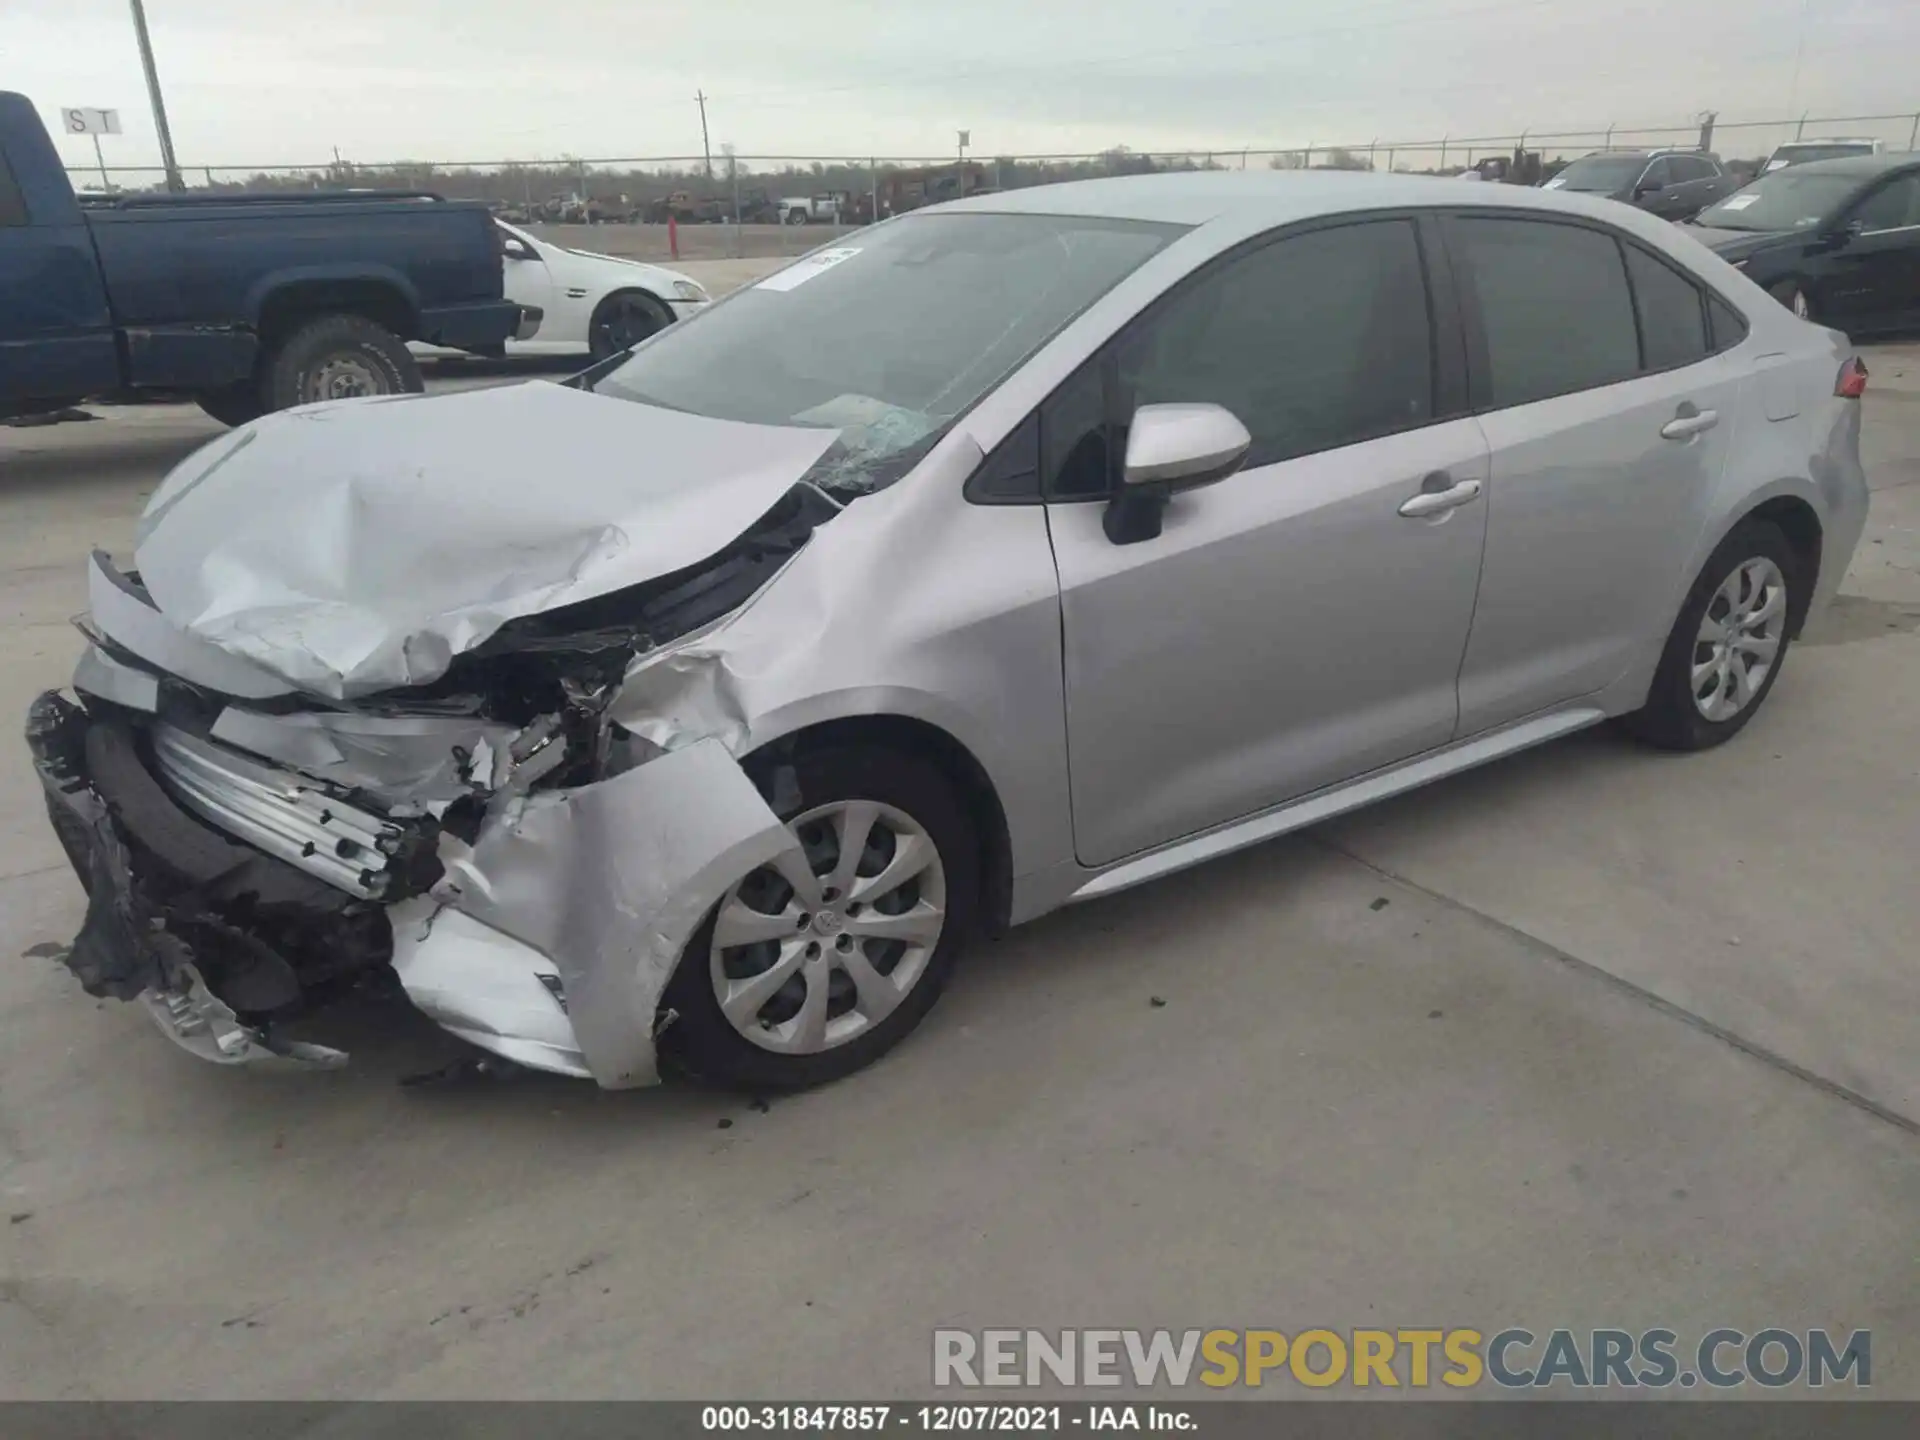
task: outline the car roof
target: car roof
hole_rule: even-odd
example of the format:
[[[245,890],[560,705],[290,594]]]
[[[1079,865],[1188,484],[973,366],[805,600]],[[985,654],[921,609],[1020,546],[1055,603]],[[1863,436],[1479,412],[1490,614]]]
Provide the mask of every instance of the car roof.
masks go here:
[[[1920,153],[1910,152],[1887,153],[1849,156],[1807,162],[1791,168],[1796,175],[1817,174],[1851,175],[1866,178],[1890,171],[1920,164]]]
[[[1195,171],[1094,179],[1028,187],[929,207],[919,213],[1023,213],[1168,223],[1195,226],[1226,218],[1272,226],[1357,210],[1405,207],[1494,207],[1612,217],[1615,211],[1604,202],[1563,192],[1496,184],[1464,186],[1458,178],[1346,171]]]

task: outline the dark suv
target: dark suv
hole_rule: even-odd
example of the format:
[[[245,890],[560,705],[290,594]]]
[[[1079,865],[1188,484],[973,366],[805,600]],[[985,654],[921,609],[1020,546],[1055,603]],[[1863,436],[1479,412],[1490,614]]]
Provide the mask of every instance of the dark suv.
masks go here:
[[[1632,204],[1669,220],[1685,220],[1730,194],[1739,187],[1714,156],[1697,151],[1662,150],[1600,151],[1577,160],[1547,182],[1545,187],[1603,195]]]

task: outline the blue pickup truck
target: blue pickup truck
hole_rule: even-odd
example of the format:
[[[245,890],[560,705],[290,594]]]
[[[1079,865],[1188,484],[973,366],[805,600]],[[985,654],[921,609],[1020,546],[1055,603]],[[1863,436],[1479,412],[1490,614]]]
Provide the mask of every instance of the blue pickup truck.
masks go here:
[[[505,300],[500,233],[482,204],[446,201],[425,193],[363,192],[125,196],[78,200],[35,109],[24,96],[0,91],[0,419],[58,412],[85,400],[129,395],[191,395],[212,417],[238,425],[269,411],[330,398],[421,391],[423,382],[407,341],[489,354],[538,327],[539,313]]]

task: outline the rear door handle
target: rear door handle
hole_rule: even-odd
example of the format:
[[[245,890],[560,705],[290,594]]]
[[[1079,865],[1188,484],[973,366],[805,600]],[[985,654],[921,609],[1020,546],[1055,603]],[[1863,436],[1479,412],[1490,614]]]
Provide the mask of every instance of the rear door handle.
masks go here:
[[[1483,489],[1480,480],[1469,479],[1456,481],[1444,489],[1423,490],[1403,503],[1399,508],[1398,514],[1411,518],[1429,517],[1453,509],[1477,499]]]
[[[1678,416],[1664,425],[1660,432],[1663,438],[1674,440],[1685,440],[1710,430],[1717,426],[1719,417],[1716,411],[1707,410]]]

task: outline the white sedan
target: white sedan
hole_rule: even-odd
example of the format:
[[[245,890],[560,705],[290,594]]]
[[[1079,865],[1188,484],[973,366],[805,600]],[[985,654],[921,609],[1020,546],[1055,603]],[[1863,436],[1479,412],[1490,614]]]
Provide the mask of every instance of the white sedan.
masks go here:
[[[538,307],[544,314],[533,337],[506,341],[507,353],[523,355],[568,355],[585,352],[597,360],[629,348],[676,320],[688,317],[710,303],[710,296],[697,282],[678,272],[643,262],[564,248],[498,221],[502,237],[505,298],[520,304]],[[414,345],[415,352],[424,355],[458,354],[435,347]]]

